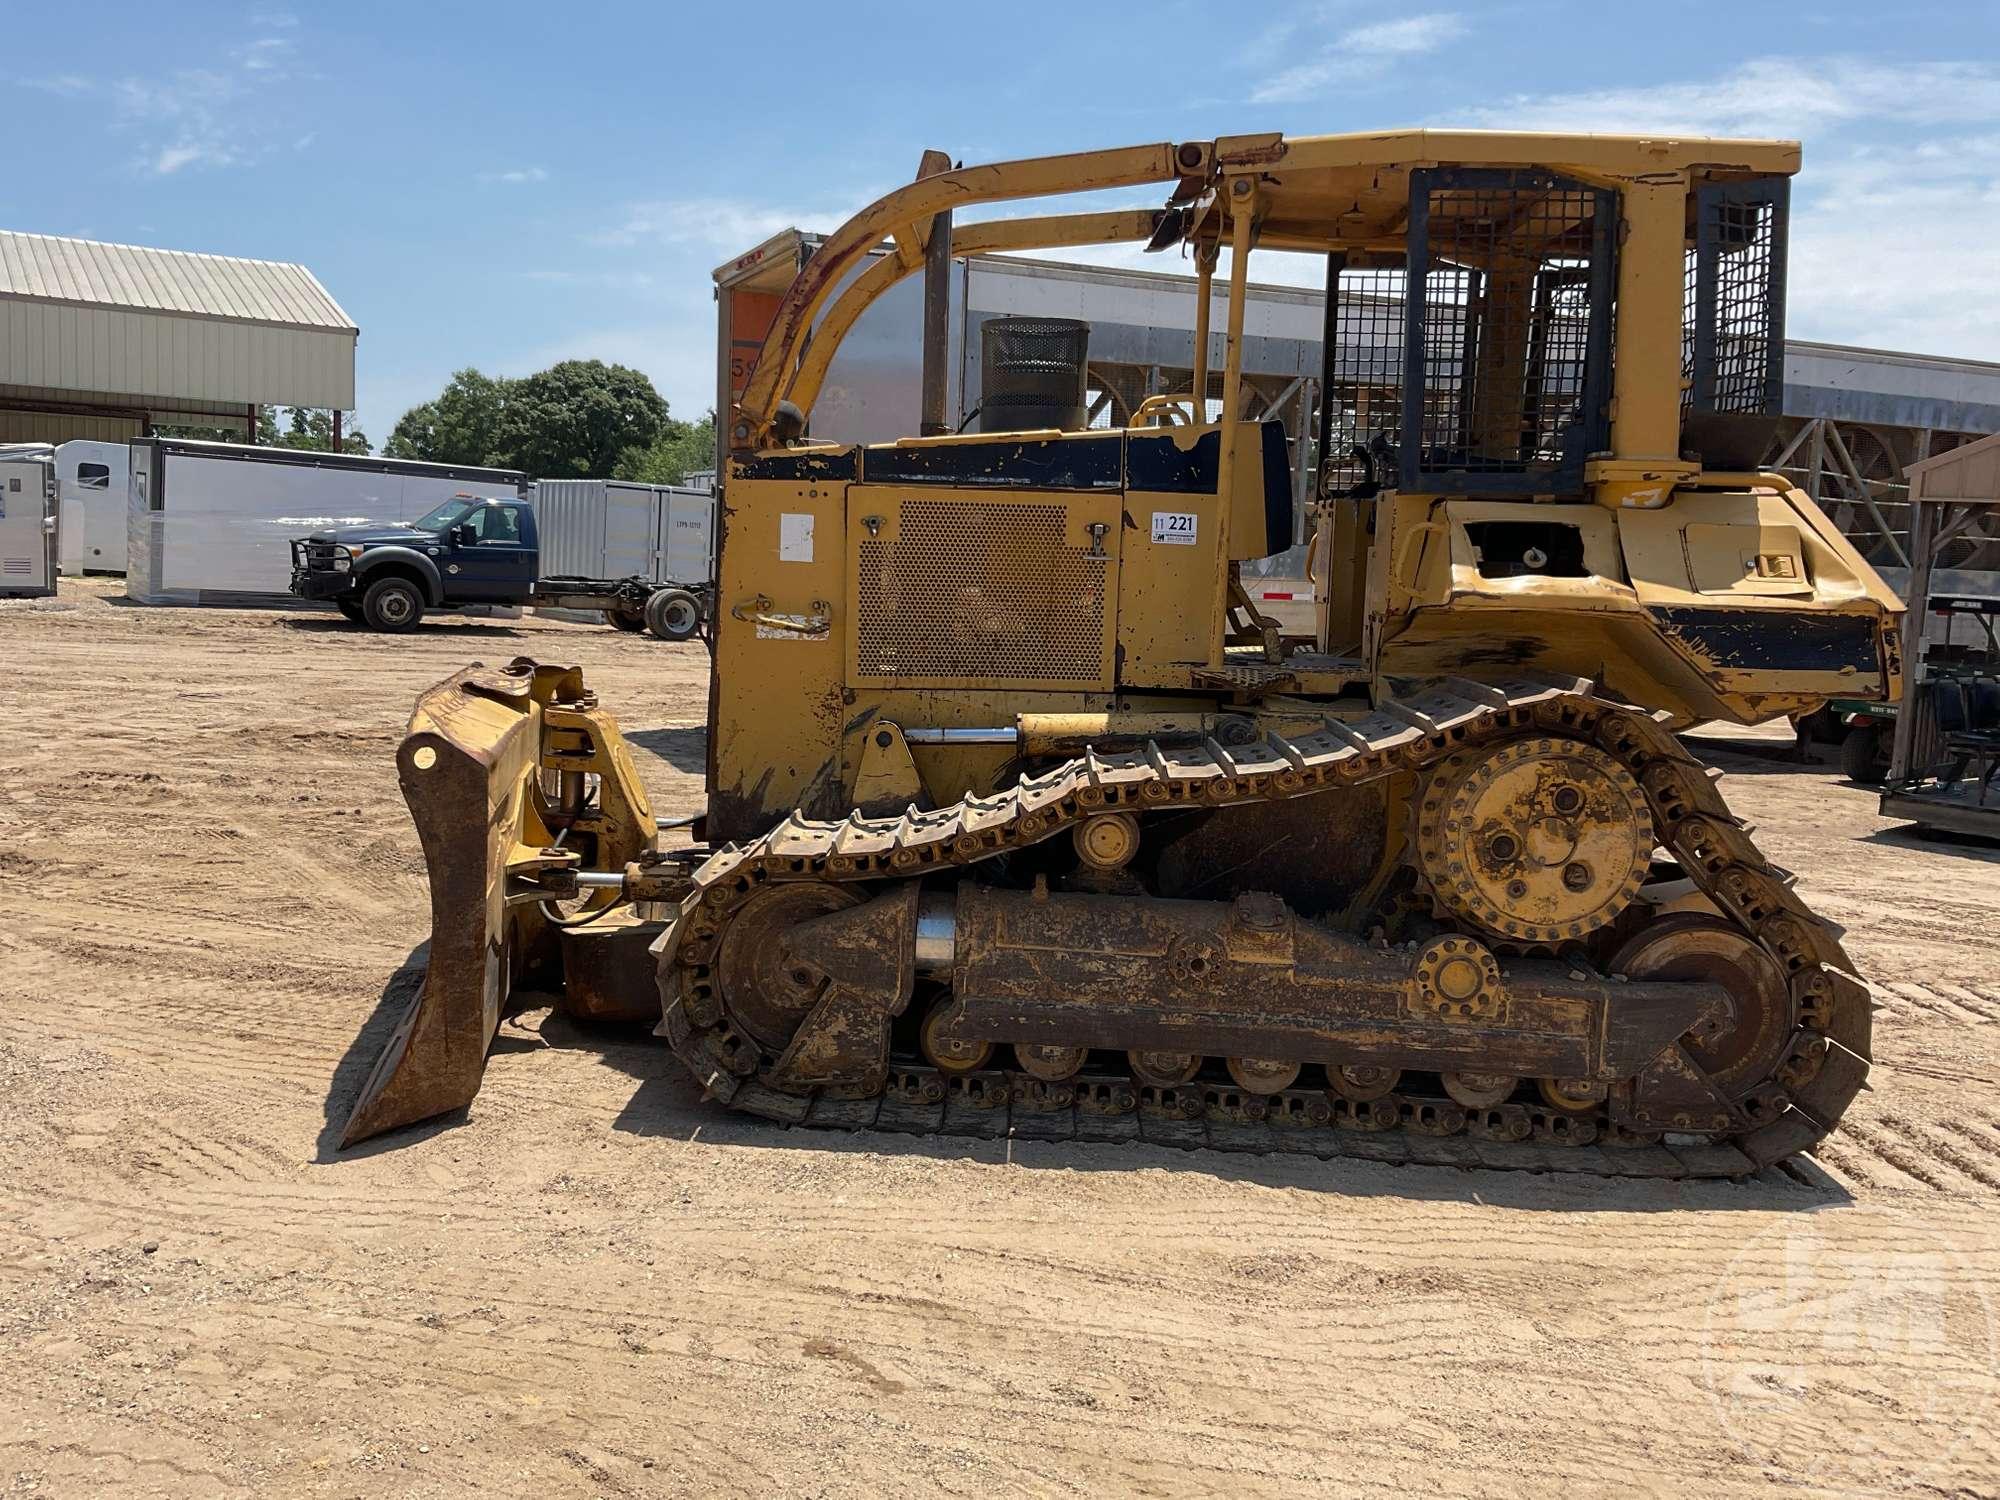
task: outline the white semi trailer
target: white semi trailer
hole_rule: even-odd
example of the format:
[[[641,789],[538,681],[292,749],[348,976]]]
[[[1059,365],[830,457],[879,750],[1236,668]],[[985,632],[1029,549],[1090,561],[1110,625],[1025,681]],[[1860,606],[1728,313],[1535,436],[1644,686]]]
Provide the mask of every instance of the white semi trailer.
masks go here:
[[[292,540],[300,535],[347,523],[413,521],[457,494],[493,499],[528,498],[529,480],[518,471],[257,446],[147,437],[130,443],[126,541],[127,594],[137,602],[156,604],[228,604],[291,603]]]

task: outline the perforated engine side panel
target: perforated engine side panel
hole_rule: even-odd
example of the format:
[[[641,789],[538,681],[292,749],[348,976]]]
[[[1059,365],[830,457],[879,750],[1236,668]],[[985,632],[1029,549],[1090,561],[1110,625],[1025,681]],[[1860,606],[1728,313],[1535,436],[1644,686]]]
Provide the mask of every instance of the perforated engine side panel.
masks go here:
[[[855,681],[913,683],[968,679],[1100,685],[1108,679],[1106,604],[1108,559],[1070,541],[1064,502],[982,500],[910,499],[901,503],[895,532],[858,539],[853,669]]]

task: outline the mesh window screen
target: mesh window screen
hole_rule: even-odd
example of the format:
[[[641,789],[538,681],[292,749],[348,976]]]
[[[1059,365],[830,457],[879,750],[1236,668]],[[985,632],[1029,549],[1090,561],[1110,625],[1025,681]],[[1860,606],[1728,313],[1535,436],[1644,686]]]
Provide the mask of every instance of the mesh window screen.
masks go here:
[[[1403,404],[1403,487],[1439,493],[1573,493],[1581,490],[1583,459],[1605,443],[1613,285],[1614,193],[1537,172],[1435,169],[1413,171],[1409,251],[1414,293],[1406,309],[1404,338],[1408,375]]]
[[[1700,186],[1695,193],[1695,244],[1687,262],[1683,376],[1688,384],[1685,404],[1696,411],[1775,415],[1782,409],[1784,296],[1789,181],[1785,177]]]
[[[1332,348],[1326,363],[1327,408],[1322,414],[1321,494],[1343,493],[1363,477],[1364,466],[1352,456],[1354,447],[1367,448],[1378,437],[1393,444],[1402,421],[1402,391],[1405,372],[1404,337],[1407,272],[1399,268],[1341,269],[1337,280]]]

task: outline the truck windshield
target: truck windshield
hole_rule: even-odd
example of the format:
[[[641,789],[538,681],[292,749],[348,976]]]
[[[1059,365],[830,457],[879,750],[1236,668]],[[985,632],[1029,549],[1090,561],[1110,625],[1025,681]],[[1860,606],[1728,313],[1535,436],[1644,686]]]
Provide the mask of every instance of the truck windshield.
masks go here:
[[[414,528],[436,533],[441,533],[465,515],[474,502],[466,498],[455,497],[440,504],[425,515],[410,523]]]

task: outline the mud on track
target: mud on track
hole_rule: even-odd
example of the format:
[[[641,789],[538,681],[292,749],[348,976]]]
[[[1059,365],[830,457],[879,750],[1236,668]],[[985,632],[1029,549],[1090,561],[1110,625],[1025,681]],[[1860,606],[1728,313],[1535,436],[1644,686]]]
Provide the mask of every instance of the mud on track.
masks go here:
[[[1879,985],[1874,1083],[1817,1161],[1741,1184],[1656,1184],[1124,1148],[791,1134],[704,1108],[663,1049],[642,1036],[587,1035],[534,1011],[507,1025],[469,1116],[334,1157],[330,1131],[357,1087],[425,935],[426,887],[389,756],[414,694],[470,660],[576,660],[629,733],[660,812],[692,811],[699,792],[707,663],[701,649],[548,620],[439,622],[406,639],[370,636],[319,615],[138,609],[67,581],[59,601],[0,607],[0,1369],[0,1487],[50,1494],[1226,1493],[1750,1493],[1777,1479],[1800,1493],[1996,1493],[2000,1477],[2000,849],[1918,843],[1876,818],[1872,793],[1706,738],[1730,798]]]

